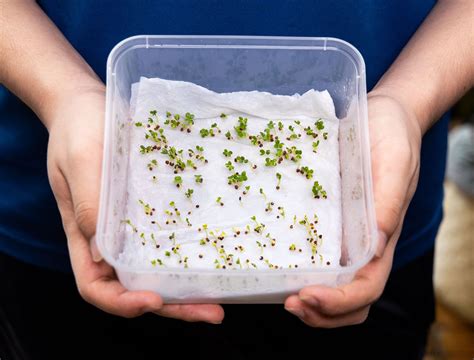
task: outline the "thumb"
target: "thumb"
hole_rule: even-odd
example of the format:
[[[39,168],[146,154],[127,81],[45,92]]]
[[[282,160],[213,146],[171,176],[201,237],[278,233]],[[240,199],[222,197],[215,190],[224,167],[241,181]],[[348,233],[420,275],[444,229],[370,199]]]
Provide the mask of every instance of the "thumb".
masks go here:
[[[84,153],[75,157],[69,162],[67,179],[71,194],[75,220],[78,227],[84,237],[91,242],[91,251],[94,259],[97,260],[98,251],[95,242],[95,237],[98,213],[100,189],[101,165],[101,150],[99,146],[96,148],[90,148]]]
[[[394,151],[391,147],[387,146],[382,155],[373,161],[374,193],[374,202],[378,228],[379,232],[379,246],[377,250],[377,255],[381,256],[387,242],[395,236],[398,236],[397,231],[401,226],[407,209],[417,184],[417,164],[407,149]]]
[[[419,140],[421,136],[412,115],[408,113],[396,102],[389,98],[377,96],[369,97],[369,122],[374,200],[375,211],[379,233],[379,245],[376,255],[381,256],[387,242],[398,237],[397,230],[401,227],[406,210],[416,188],[418,172],[419,156]]]

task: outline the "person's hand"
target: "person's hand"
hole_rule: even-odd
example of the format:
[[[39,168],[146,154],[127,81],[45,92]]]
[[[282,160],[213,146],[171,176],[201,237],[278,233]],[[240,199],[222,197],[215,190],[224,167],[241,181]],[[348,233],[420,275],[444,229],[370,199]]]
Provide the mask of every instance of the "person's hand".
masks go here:
[[[416,188],[418,180],[421,139],[421,131],[415,116],[394,99],[387,96],[369,94],[369,120],[372,168],[376,216],[379,233],[379,245],[376,255],[372,261],[357,272],[354,279],[350,284],[336,288],[320,286],[312,286],[302,289],[298,295],[290,296],[285,303],[285,308],[310,326],[328,328],[357,324],[362,323],[367,318],[371,304],[381,296],[391,269],[395,246],[401,231],[404,216]]]
[[[112,267],[102,260],[95,248],[90,248],[90,239],[94,236],[98,209],[101,168],[105,98],[105,88],[101,85],[96,87],[79,91],[65,101],[54,104],[54,111],[49,111],[50,117],[47,121],[50,134],[48,150],[48,175],[61,215],[68,242],[70,257],[79,292],[86,301],[107,312],[126,317],[135,317],[147,312],[153,312],[159,315],[189,321],[203,321],[216,324],[221,322],[224,316],[223,309],[218,305],[164,305],[160,296],[150,291],[127,291],[118,281]]]

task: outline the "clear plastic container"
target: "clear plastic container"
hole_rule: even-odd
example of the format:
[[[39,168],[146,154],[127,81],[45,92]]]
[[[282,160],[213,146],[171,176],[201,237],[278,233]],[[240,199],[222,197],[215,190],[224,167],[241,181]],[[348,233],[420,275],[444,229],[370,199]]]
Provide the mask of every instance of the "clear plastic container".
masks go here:
[[[99,250],[107,262],[113,266],[121,283],[130,290],[151,290],[159,293],[167,303],[280,303],[288,296],[309,285],[337,286],[351,281],[355,273],[373,257],[377,241],[371,177],[366,94],[365,66],[362,56],[353,46],[342,40],[330,38],[211,36],[136,36],[121,41],[110,53],[107,64],[107,95],[103,171],[99,216],[96,239]],[[334,101],[337,116],[340,120],[339,141],[342,195],[342,243],[340,268],[269,270],[203,270],[138,267],[125,266],[117,261],[125,238],[120,222],[124,217],[127,204],[127,173],[134,170],[128,164],[130,127],[121,125],[129,120],[129,104],[132,84],[139,81],[141,76],[192,82],[218,92],[248,91],[255,90],[285,95],[301,94],[311,89],[328,90]]]

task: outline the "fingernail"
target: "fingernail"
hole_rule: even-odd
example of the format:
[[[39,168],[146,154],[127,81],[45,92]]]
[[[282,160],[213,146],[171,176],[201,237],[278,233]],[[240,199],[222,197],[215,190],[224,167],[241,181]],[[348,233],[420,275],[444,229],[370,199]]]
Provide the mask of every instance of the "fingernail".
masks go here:
[[[209,323],[214,325],[218,325],[222,324],[222,320],[215,320],[213,321],[208,321]]]
[[[305,317],[305,313],[304,310],[295,308],[287,308],[285,309],[294,315],[300,318],[304,318]]]
[[[91,237],[90,242],[90,247],[92,258],[94,262],[100,262],[102,259],[102,257],[98,249],[96,242],[96,237],[95,235]]]
[[[305,302],[307,304],[315,307],[319,306],[319,302],[315,297],[307,295],[304,295],[299,297],[301,301]]]
[[[382,257],[387,243],[387,236],[384,231],[379,230],[378,233],[378,241],[377,248],[375,254],[375,256],[379,258]]]
[[[146,312],[157,313],[159,313],[162,308],[162,305],[158,305],[158,307],[154,302],[146,306]]]
[[[151,306],[145,311],[147,312],[154,313],[158,315],[160,315],[160,313],[161,307],[157,307]]]

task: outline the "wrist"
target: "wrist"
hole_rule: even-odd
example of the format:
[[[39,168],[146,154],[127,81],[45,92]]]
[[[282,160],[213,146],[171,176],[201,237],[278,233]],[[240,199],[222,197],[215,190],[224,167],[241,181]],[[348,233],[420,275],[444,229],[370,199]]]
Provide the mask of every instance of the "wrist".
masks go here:
[[[423,134],[423,130],[415,112],[411,107],[407,105],[400,99],[388,92],[374,90],[368,94],[369,112],[369,121],[388,115],[394,116],[393,121],[397,120],[405,124],[406,130],[412,144],[418,147],[420,146]]]
[[[105,86],[99,77],[87,75],[87,76],[76,77],[75,79],[70,79],[69,86],[56,86],[52,89],[50,91],[46,90],[34,110],[48,131],[52,128],[57,120],[66,117],[68,113],[63,110],[71,107],[69,106],[84,96],[97,95],[105,95]]]
[[[368,99],[383,98],[395,104],[401,108],[405,114],[404,120],[408,122],[411,127],[422,137],[429,127],[429,120],[430,116],[424,111],[422,107],[415,105],[414,96],[410,97],[410,93],[405,93],[398,88],[387,85],[381,85],[377,84],[373,90],[368,95]]]

